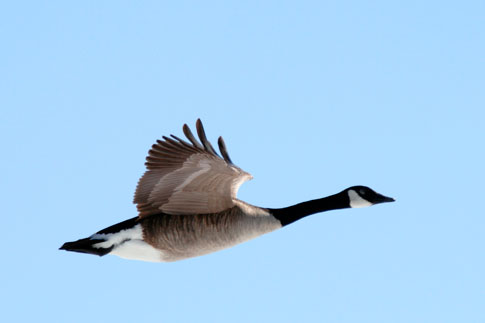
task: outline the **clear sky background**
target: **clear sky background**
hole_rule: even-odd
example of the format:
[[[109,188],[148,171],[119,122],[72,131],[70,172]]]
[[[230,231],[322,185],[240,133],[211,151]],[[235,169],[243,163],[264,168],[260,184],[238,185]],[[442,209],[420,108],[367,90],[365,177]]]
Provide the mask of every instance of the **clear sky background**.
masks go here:
[[[2,205],[0,322],[458,322],[485,322],[485,218],[484,205],[485,123],[485,6],[483,1],[171,1],[25,1],[9,1],[0,5],[0,91],[1,197]],[[233,161],[255,177],[241,187],[238,197],[257,206],[281,207],[335,193],[351,185],[364,184],[398,201],[365,209],[341,210],[311,216],[283,229],[225,251],[174,263],[147,263],[57,251],[62,242],[76,240],[137,214],[132,199],[136,183],[144,170],[145,154],[158,137],[172,133],[181,137],[184,122],[193,126],[200,116],[212,141],[223,134]]]

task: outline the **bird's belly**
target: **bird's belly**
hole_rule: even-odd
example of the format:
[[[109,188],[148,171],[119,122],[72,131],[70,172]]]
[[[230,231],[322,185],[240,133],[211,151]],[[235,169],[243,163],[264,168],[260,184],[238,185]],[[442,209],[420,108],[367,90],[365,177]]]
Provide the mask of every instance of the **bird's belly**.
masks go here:
[[[110,253],[110,254],[118,256],[125,259],[137,260],[151,262],[158,262],[163,261],[163,255],[161,252],[142,240],[135,239],[126,241],[115,247]]]
[[[142,223],[144,240],[153,247],[161,252],[161,261],[174,261],[206,254],[227,248],[246,241],[261,235],[275,230],[281,227],[281,222],[270,216],[252,216],[237,214],[216,214],[194,215],[170,215],[164,214],[146,218]]]

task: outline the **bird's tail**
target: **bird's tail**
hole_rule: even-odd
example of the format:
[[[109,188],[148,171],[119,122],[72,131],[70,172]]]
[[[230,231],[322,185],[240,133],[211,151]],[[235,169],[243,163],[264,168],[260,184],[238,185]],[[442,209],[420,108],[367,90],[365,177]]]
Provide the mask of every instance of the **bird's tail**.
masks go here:
[[[76,241],[64,243],[59,249],[64,250],[83,253],[91,254],[101,256],[108,254],[113,249],[113,245],[107,248],[99,247],[99,244],[106,240],[97,239],[85,238]],[[98,246],[95,247],[96,243]]]
[[[109,253],[120,243],[124,242],[130,236],[126,236],[122,233],[127,233],[127,230],[132,229],[138,222],[138,218],[134,216],[134,218],[124,221],[104,229],[89,237],[75,241],[65,243],[58,249],[64,250],[103,256]],[[141,236],[141,229],[140,234]]]

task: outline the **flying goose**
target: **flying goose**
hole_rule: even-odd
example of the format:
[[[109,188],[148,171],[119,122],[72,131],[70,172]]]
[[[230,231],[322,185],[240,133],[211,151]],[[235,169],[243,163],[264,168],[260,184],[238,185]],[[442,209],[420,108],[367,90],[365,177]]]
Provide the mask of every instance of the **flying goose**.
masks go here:
[[[251,205],[236,198],[238,188],[246,181],[252,179],[251,175],[234,164],[229,156],[223,139],[219,136],[218,143],[222,159],[207,139],[201,120],[195,122],[200,144],[196,139],[187,125],[183,125],[183,131],[189,142],[172,135],[156,142],[149,151],[146,160],[147,170],[138,182],[133,202],[137,205],[138,216],[104,229],[86,238],[71,242],[66,242],[60,249],[103,256],[107,254],[116,255],[123,258],[155,262],[170,262],[203,255],[233,246],[285,226],[311,214],[337,209],[365,207],[380,203],[394,201],[394,199],[382,195],[365,186],[353,186],[333,195],[283,208],[264,208]]]

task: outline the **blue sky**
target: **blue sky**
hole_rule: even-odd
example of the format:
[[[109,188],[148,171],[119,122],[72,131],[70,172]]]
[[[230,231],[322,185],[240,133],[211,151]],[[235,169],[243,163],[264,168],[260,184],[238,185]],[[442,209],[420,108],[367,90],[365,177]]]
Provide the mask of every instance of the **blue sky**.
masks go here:
[[[0,54],[0,142],[3,148],[1,189],[3,215],[1,321],[12,322],[485,322],[484,200],[485,40],[484,3],[480,1],[369,1],[343,1],[147,2],[103,1],[80,2],[48,1],[2,3],[0,13],[0,33],[3,45]],[[223,134],[233,161],[255,177],[241,187],[238,197],[257,206],[280,207],[335,193],[351,185],[364,184],[398,201],[365,209],[335,211],[311,216],[281,230],[218,253],[174,263],[156,264],[62,252],[57,249],[63,242],[83,238],[103,228],[137,215],[132,199],[137,180],[143,172],[145,154],[156,139],[168,134],[181,135],[184,122],[193,125],[200,116],[212,141]]]

